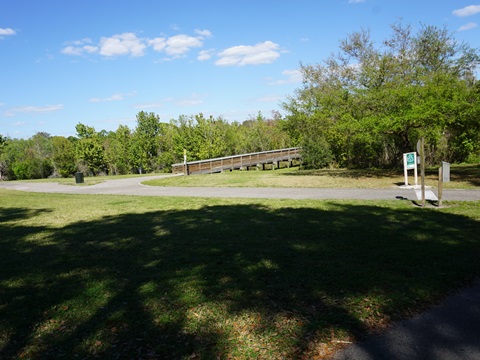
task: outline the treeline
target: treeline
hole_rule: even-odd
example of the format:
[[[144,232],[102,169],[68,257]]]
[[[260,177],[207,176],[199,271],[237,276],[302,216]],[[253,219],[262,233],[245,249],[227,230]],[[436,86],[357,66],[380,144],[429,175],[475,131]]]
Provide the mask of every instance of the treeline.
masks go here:
[[[11,139],[0,136],[0,177],[4,179],[31,179],[53,177],[71,177],[78,171],[90,175],[169,172],[173,163],[182,162],[185,148],[189,161],[289,147],[291,142],[286,132],[281,129],[281,120],[279,115],[274,113],[272,119],[265,118],[261,113],[242,123],[237,122],[229,123],[221,117],[205,117],[201,114],[193,116],[182,116],[167,123],[161,122],[159,116],[153,113],[139,112],[136,118],[136,127],[133,129],[121,124],[116,131],[98,131],[93,127],[80,123],[76,125],[76,136],[65,137],[61,136],[54,136],[41,132],[28,139]]]
[[[353,33],[340,43],[339,50],[322,63],[301,66],[304,84],[284,105],[288,113],[286,121],[287,131],[295,143],[303,147],[303,164],[315,168],[334,165],[340,167],[399,167],[402,160],[402,153],[414,151],[418,140],[423,137],[427,145],[427,164],[434,165],[442,161],[457,162],[480,162],[480,83],[478,79],[480,60],[479,51],[457,41],[447,29],[423,25],[416,34],[410,26],[397,23],[392,26],[392,34],[381,43],[374,42],[369,32],[365,30]]]

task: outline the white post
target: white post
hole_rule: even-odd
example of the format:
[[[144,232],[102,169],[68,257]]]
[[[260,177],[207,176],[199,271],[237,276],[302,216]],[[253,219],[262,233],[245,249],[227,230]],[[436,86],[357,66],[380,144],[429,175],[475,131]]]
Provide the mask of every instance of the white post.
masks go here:
[[[404,170],[405,186],[408,186],[408,178],[407,161],[407,155],[405,152],[403,155]]]

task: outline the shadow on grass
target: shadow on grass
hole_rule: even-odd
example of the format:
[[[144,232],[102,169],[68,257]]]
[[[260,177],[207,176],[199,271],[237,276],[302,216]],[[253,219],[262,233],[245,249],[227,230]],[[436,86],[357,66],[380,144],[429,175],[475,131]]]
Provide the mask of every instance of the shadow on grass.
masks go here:
[[[419,212],[413,209],[331,203],[324,210],[309,208],[284,208],[276,210],[254,205],[211,206],[197,210],[161,211],[105,217],[99,220],[73,223],[59,229],[21,225],[21,220],[36,214],[25,209],[3,209],[0,218],[19,221],[3,224],[0,233],[1,246],[0,339],[2,358],[173,358],[298,358],[310,356],[318,350],[319,343],[343,336],[360,337],[389,320],[408,315],[479,273],[479,223],[466,217],[433,211]]]
[[[464,181],[469,183],[474,186],[480,187],[480,165],[463,165],[451,167],[451,171],[450,176],[451,181]]]

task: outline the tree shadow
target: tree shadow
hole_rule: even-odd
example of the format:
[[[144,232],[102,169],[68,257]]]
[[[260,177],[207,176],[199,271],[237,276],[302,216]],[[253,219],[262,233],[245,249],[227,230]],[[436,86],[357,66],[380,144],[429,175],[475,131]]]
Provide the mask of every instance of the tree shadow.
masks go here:
[[[419,212],[409,208],[392,209],[388,207],[332,203],[324,208],[273,208],[256,205],[205,206],[199,209],[130,213],[71,223],[60,229],[14,223],[1,228],[1,251],[9,257],[1,260],[2,275],[0,318],[2,318],[1,353],[4,358],[28,357],[33,358],[63,357],[68,358],[197,358],[207,359],[249,357],[248,352],[261,358],[299,358],[312,355],[319,341],[327,342],[334,336],[361,337],[384,321],[401,318],[478,273],[479,223],[467,217],[432,211]],[[12,220],[36,215],[26,209],[5,209],[0,215]]]
[[[451,181],[463,181],[467,182],[476,187],[480,187],[480,165],[464,165],[451,168],[450,177]]]

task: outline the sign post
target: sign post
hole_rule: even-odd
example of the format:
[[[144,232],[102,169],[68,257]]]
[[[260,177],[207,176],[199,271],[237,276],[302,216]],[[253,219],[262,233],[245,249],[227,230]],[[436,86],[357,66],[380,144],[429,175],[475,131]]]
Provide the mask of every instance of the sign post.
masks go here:
[[[405,185],[408,186],[408,170],[414,170],[414,181],[416,186],[418,182],[417,167],[417,157],[415,152],[410,152],[412,153],[404,153],[403,155],[404,165],[404,169]]]

